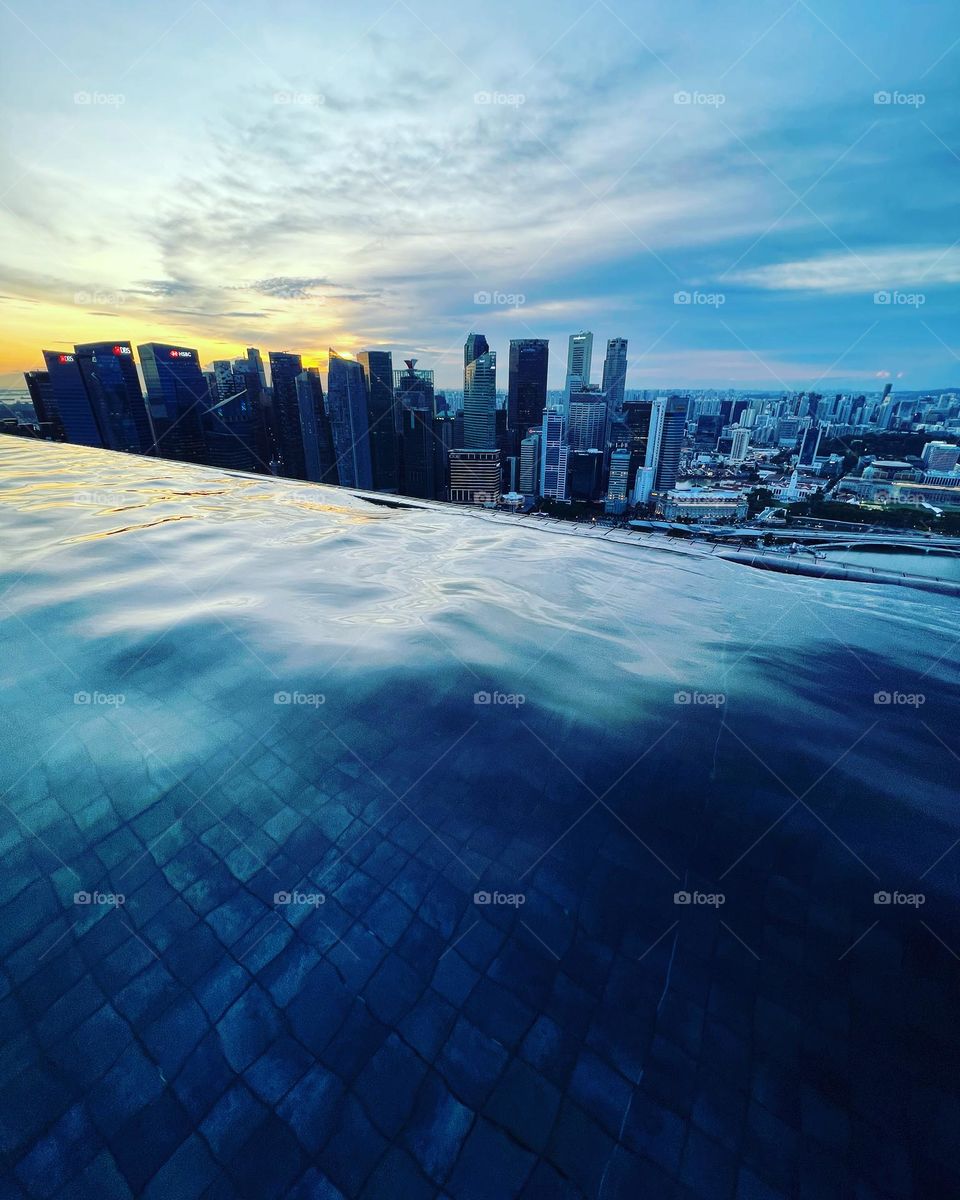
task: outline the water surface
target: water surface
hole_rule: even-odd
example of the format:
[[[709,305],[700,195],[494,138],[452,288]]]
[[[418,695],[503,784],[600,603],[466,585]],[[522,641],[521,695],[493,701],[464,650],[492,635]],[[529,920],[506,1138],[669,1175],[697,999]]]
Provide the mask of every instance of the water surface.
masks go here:
[[[904,589],[774,575],[696,554],[611,545],[436,506],[388,510],[341,490],[0,438],[1,958],[0,1142],[11,1196],[596,1198],[895,1197],[960,1195],[955,1159],[958,1053],[958,607],[955,599]],[[923,903],[875,903],[875,893],[923,897]]]

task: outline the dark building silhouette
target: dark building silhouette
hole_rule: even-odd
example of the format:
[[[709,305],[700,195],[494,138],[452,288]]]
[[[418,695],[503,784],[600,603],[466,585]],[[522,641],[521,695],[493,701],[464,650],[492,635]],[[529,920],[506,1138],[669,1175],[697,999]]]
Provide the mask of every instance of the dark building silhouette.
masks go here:
[[[77,361],[106,448],[146,454],[151,452],[155,439],[153,425],[141,387],[131,344],[125,341],[87,343],[74,346]]]
[[[547,398],[548,344],[547,339],[520,339],[510,341],[507,410],[508,426],[515,436],[515,445],[510,453],[517,454],[520,440],[532,429],[540,427]]]
[[[201,463],[206,462],[203,420],[204,414],[209,407],[209,392],[207,382],[200,368],[197,350],[158,343],[147,343],[137,347],[147,391],[147,399],[154,428],[157,452],[161,457]]]
[[[53,403],[59,415],[68,443],[102,448],[105,444],[102,432],[81,372],[76,353],[44,350],[43,355]]]
[[[327,402],[337,468],[341,485],[371,490],[373,485],[369,430],[370,425],[367,398],[367,384],[364,369],[358,361],[342,357],[331,349],[329,355]]]
[[[368,393],[367,397],[371,466],[375,491],[398,492],[400,482],[399,459],[395,409],[394,376],[391,351],[367,350],[357,355],[366,376]]]
[[[27,387],[41,431],[41,436],[57,441],[66,441],[66,435],[54,397],[49,371],[26,371],[24,376]]]

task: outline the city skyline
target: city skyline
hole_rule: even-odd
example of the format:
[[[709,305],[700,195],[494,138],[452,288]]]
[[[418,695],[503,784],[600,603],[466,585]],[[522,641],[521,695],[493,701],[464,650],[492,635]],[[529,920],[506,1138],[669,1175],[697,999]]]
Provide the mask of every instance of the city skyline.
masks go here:
[[[11,116],[0,162],[0,386],[18,386],[56,329],[83,343],[115,337],[196,346],[207,363],[249,344],[300,354],[304,366],[326,366],[326,346],[365,347],[429,360],[439,388],[456,386],[462,337],[480,324],[495,344],[540,336],[558,344],[574,328],[603,329],[630,342],[626,387],[868,387],[890,379],[904,389],[950,387],[958,364],[954,338],[960,265],[950,193],[956,162],[956,50],[946,4],[927,6],[922,22],[906,23],[894,3],[848,5],[840,12],[805,3],[753,5],[734,25],[701,3],[664,15],[650,6],[623,12],[604,2],[515,11],[501,4],[465,21],[439,4],[357,5],[346,19],[292,4],[280,18],[261,3],[241,2],[222,12],[206,1],[148,16],[99,0],[79,14],[55,4],[38,13],[4,5],[0,22],[7,58],[2,88]],[[562,361],[553,355],[549,387],[563,389]],[[348,75],[337,67],[349,54],[356,68]]]

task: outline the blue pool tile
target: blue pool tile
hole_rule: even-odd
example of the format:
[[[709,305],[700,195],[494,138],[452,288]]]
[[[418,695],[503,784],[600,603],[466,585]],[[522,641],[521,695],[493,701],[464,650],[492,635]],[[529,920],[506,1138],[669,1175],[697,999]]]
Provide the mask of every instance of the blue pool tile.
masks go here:
[[[459,1102],[438,1075],[431,1071],[425,1080],[417,1098],[413,1113],[404,1128],[402,1136],[404,1142],[425,1173],[438,1184],[443,1183],[448,1176],[474,1120],[474,1111]]]
[[[291,1128],[308,1154],[315,1155],[319,1153],[330,1137],[336,1125],[344,1093],[343,1084],[339,1077],[319,1064],[314,1064],[287,1094],[277,1107],[277,1113]]]
[[[535,1157],[518,1146],[481,1117],[469,1135],[446,1188],[454,1200],[503,1200],[503,1196],[517,1196],[536,1163]]]

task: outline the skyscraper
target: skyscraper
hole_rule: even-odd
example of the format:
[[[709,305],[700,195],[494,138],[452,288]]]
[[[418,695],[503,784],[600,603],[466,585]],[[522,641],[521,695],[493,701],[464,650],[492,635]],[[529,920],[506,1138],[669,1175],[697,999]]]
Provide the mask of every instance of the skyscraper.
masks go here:
[[[265,391],[267,387],[266,375],[262,358],[261,352],[258,348],[248,347],[246,353],[246,360],[249,365],[256,373],[259,380],[261,390]]]
[[[481,355],[489,350],[489,346],[484,334],[469,333],[465,341],[464,350],[464,368]]]
[[[541,496],[561,502],[567,501],[567,474],[568,448],[566,442],[566,421],[562,412],[556,408],[547,408],[544,412],[542,422],[541,446],[540,487]]]
[[[800,442],[799,451],[798,466],[813,466],[821,438],[821,428],[818,422],[814,418],[803,432]]]
[[[370,425],[369,433],[373,486],[378,491],[397,492],[399,487],[399,459],[395,412],[394,376],[391,351],[368,350],[358,354],[358,360],[365,371],[368,389],[368,414]]]
[[[465,449],[492,450],[497,449],[496,432],[496,355],[494,351],[486,350],[470,361],[465,367],[463,412]]]
[[[147,390],[147,399],[154,428],[158,456],[201,463],[206,461],[203,427],[203,416],[209,405],[209,393],[196,350],[159,343],[148,343],[137,346],[137,350]]]
[[[105,444],[98,420],[74,353],[44,350],[43,354],[53,402],[62,422],[67,441],[75,444],[102,448]]]
[[[602,391],[606,394],[608,411],[612,417],[620,412],[623,405],[626,373],[627,369],[627,354],[628,344],[626,338],[613,338],[608,340],[602,375]]]
[[[479,450],[454,448],[449,451],[449,498],[451,502],[466,504],[485,504],[498,502],[501,494],[501,474],[500,455],[497,450]]]
[[[409,407],[419,409],[427,408],[434,416],[437,412],[433,370],[416,368],[417,358],[406,359],[404,369],[394,371],[394,387],[397,404],[397,422],[402,421],[402,408]]]
[[[508,428],[515,433],[517,446],[532,428],[540,428],[547,397],[548,340],[528,338],[510,341],[507,410]]]
[[[289,352],[269,352],[269,358],[273,397],[273,406],[279,442],[280,474],[292,478],[307,479],[297,379],[303,370],[301,355]]]
[[[155,440],[153,425],[142,391],[130,341],[88,343],[75,346],[77,362],[101,430],[104,446],[109,449],[145,453],[149,453]]]
[[[582,452],[594,449],[603,449],[605,445],[605,437],[608,411],[604,395],[600,390],[579,390],[571,392],[568,407],[568,443],[572,451]]]
[[[53,392],[49,371],[25,371],[24,377],[42,435],[56,441],[66,440],[66,435]]]
[[[358,361],[341,356],[331,349],[329,355],[327,398],[327,410],[330,420],[337,471],[342,485],[370,490],[374,489],[370,450],[369,421],[366,377],[362,366]]]
[[[625,447],[613,451],[610,457],[610,463],[608,485],[604,508],[606,513],[614,515],[621,515],[626,510],[627,501],[631,454],[629,449]]]
[[[687,402],[686,398],[674,396],[669,397],[659,396],[652,404],[651,416],[644,468],[638,472],[634,489],[634,503],[648,503],[652,494],[669,490],[676,484],[686,422]]]
[[[590,384],[593,336],[592,332],[580,332],[569,337],[567,366],[566,377],[569,385],[570,378],[574,377],[580,380],[582,384]]]
[[[324,404],[323,390],[319,370],[313,366],[300,373],[295,380],[304,463],[304,478],[313,482],[337,484],[339,480],[335,467],[331,430]]]
[[[540,480],[540,450],[541,436],[539,432],[532,432],[521,441],[520,452],[519,481],[518,489],[523,495],[532,498],[540,494],[539,484]]]

